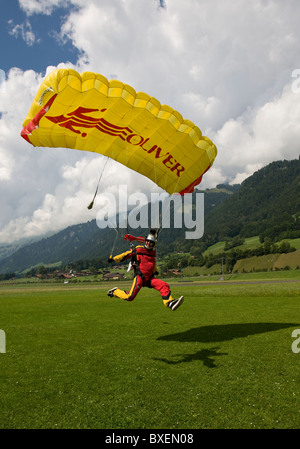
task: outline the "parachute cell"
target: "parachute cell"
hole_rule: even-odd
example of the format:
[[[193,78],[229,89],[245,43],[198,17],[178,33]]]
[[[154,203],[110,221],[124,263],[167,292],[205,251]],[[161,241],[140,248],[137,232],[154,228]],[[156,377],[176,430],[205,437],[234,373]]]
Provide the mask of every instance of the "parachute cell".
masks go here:
[[[78,73],[71,69],[58,69],[49,74],[41,84],[24,122],[21,136],[34,146],[43,147],[63,147],[99,153],[115,160],[150,179],[170,194],[177,193],[182,194],[192,192],[195,186],[201,182],[202,176],[212,165],[217,153],[216,147],[209,138],[203,136],[199,128],[191,121],[183,119],[179,112],[166,105],[161,105],[158,100],[142,92],[137,92],[130,86],[116,80],[108,80],[102,75],[90,72]]]

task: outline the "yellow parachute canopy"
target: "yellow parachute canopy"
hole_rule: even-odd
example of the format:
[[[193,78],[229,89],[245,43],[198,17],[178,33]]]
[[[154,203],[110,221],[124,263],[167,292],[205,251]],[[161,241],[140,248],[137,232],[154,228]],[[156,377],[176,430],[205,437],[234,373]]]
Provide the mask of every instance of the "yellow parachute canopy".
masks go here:
[[[136,92],[132,87],[116,80],[108,80],[100,74],[89,72],[79,73],[71,69],[58,69],[49,74],[41,84],[24,122],[21,136],[33,145],[41,147],[63,147],[99,153],[115,160],[150,179],[170,194],[176,193],[185,194],[193,191],[195,186],[201,182],[202,176],[212,165],[217,153],[216,147],[209,138],[202,136],[200,129],[188,120],[184,120],[179,113],[168,106],[160,104],[158,100],[142,92]]]

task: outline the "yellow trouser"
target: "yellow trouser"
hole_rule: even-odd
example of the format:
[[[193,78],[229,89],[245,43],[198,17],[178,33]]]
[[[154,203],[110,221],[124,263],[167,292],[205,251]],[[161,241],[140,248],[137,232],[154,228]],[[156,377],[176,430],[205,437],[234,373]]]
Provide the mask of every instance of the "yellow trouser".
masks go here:
[[[133,282],[129,291],[125,291],[118,288],[113,292],[113,296],[114,296],[127,301],[132,301],[136,296],[142,287],[143,285],[143,281],[141,277],[139,276],[135,276],[133,280]],[[172,296],[170,295],[168,299],[163,299],[163,302],[166,307],[168,307],[168,303],[173,300]]]
[[[171,295],[170,296],[167,300],[163,300],[164,305],[167,307],[168,307],[169,301],[170,303],[173,299]]]

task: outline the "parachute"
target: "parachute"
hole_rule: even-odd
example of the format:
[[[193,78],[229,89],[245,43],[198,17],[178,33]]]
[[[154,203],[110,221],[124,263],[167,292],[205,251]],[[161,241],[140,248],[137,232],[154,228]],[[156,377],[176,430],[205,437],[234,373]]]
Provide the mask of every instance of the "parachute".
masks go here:
[[[43,81],[37,92],[23,125],[21,136],[35,147],[60,147],[100,153],[147,177],[170,194],[177,193],[184,194],[194,191],[194,187],[200,183],[203,175],[212,165],[217,153],[216,147],[209,138],[203,136],[199,128],[189,120],[183,119],[179,112],[166,105],[161,105],[158,100],[142,92],[137,92],[131,87],[117,80],[108,80],[100,74],[89,72],[79,73],[72,69],[57,69],[50,73]]]

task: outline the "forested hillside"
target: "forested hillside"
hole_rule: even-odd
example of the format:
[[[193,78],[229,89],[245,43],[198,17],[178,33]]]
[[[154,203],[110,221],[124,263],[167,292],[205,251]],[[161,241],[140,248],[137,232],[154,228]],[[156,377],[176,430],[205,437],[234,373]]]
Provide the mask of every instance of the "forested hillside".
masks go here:
[[[273,241],[284,239],[300,237],[300,159],[291,161],[282,161],[274,162],[253,174],[242,183],[241,188],[207,216],[205,222],[205,239],[219,241],[227,237],[233,237],[238,235],[242,237],[249,237],[260,234],[262,242],[267,236]]]

